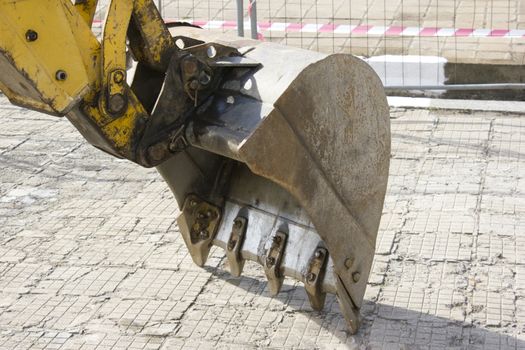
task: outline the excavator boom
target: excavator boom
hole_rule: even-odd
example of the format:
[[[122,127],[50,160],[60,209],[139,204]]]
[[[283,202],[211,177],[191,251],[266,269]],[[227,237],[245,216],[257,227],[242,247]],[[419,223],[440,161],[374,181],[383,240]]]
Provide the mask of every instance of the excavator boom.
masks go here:
[[[224,249],[231,274],[239,276],[247,259],[262,264],[271,294],[278,294],[286,276],[302,281],[313,309],[322,310],[326,293],[336,294],[351,333],[359,329],[359,315],[373,259],[388,177],[390,150],[390,129],[388,107],[380,80],[365,62],[350,55],[329,55],[210,32],[182,23],[166,26],[151,0],[113,0],[109,2],[103,35],[98,39],[91,30],[97,0],[0,0],[0,90],[15,104],[68,119],[92,145],[119,158],[124,158],[145,167],[156,167],[171,189],[182,214],[177,219],[181,234],[195,263],[203,267],[213,244]]]

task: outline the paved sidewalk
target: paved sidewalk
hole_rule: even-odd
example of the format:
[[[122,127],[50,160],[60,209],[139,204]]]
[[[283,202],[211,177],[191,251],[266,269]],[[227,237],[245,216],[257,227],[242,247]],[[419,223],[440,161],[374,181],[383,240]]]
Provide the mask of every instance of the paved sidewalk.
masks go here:
[[[278,298],[269,297],[262,267],[248,263],[242,278],[234,278],[227,274],[222,250],[215,249],[204,270],[192,264],[175,223],[178,210],[171,194],[155,170],[141,168],[109,156],[87,145],[67,121],[13,107],[0,99],[0,160],[3,166],[0,175],[0,349],[189,349],[272,348],[305,349],[525,349],[525,115],[418,110],[392,110],[393,149],[389,187],[377,247],[377,252],[363,310],[364,324],[357,336],[348,335],[335,299],[329,296],[324,313],[311,311],[303,286],[288,279]]]

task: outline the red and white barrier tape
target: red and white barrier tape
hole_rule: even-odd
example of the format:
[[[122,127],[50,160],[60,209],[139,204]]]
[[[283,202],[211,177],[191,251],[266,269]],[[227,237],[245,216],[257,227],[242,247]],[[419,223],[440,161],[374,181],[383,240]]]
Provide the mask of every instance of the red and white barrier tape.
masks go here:
[[[488,29],[456,28],[422,27],[396,26],[392,26],[386,27],[382,26],[360,25],[348,25],[342,24],[338,25],[330,24],[300,23],[264,22],[258,22],[259,31],[268,32],[333,33],[339,35],[390,36],[437,37],[492,37],[521,38],[525,38],[525,30],[511,29]],[[178,20],[187,22],[201,27],[207,29],[214,29],[233,30],[237,29],[237,25],[236,21],[215,21],[193,20]],[[175,19],[166,19],[166,22],[173,22],[178,21]],[[100,21],[96,21],[96,24],[101,25]],[[249,22],[244,25],[249,28]]]
[[[258,26],[261,31],[282,32],[321,33],[329,33],[347,35],[354,34],[374,36],[404,36],[443,37],[498,37],[521,38],[525,37],[525,30],[487,29],[457,28],[417,27],[390,26],[388,27],[380,26],[358,25],[344,25],[305,23],[259,22]],[[211,29],[236,29],[236,21],[200,21],[196,20],[188,22],[204,28]]]

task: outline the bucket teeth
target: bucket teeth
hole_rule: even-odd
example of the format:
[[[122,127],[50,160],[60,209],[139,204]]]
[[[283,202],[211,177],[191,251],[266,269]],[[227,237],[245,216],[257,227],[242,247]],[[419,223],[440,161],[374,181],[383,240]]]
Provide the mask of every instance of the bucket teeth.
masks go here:
[[[241,255],[241,250],[244,240],[246,232],[247,224],[247,219],[243,217],[239,216],[233,222],[231,234],[227,244],[226,251],[226,256],[228,260],[230,268],[230,271],[233,276],[238,277],[241,275],[244,265],[244,260]]]
[[[284,280],[284,276],[281,272],[281,265],[288,236],[285,232],[281,231],[277,231],[272,240],[270,247],[267,252],[264,261],[264,269],[266,276],[268,280],[268,284],[269,290],[271,295],[274,296],[278,294],[282,286]]]
[[[336,293],[333,265],[328,249],[312,227],[300,222],[300,216],[296,217],[297,221],[286,219],[266,211],[261,207],[257,208],[248,205],[244,201],[236,202],[227,199],[221,209],[195,195],[188,195],[184,202],[179,220],[180,231],[194,262],[200,266],[204,265],[212,244],[224,249],[232,277],[239,277],[242,273],[247,259],[262,265],[268,284],[269,293],[274,296],[280,292],[286,276],[303,282],[312,308],[319,311],[323,308],[326,293]],[[206,229],[211,234],[199,235],[198,232]],[[267,227],[275,227],[272,234],[268,235]]]
[[[342,310],[342,313],[347,323],[348,328],[352,334],[356,333],[359,327],[360,323],[360,317],[359,310],[354,303],[349,295],[340,278],[336,277],[337,281],[336,282],[337,286],[342,293],[337,293],[338,302]]]
[[[198,197],[194,195],[189,195],[185,201],[182,210],[184,214],[179,217],[178,222],[183,238],[188,248],[190,254],[194,262],[199,266],[204,266],[210,251],[212,243],[216,233],[221,216],[221,210],[212,204],[202,200]]]
[[[326,266],[328,259],[328,250],[322,247],[318,247],[311,258],[309,264],[308,270],[304,277],[304,281],[305,289],[309,299],[312,309],[319,311],[323,309],[325,301],[326,293],[322,291],[321,284],[324,277]]]
[[[300,221],[300,216],[296,216],[294,221],[266,211],[262,206],[256,208],[243,201],[226,200],[221,209],[194,195],[189,195],[184,202],[179,220],[180,231],[195,263],[201,266],[205,263],[212,244],[224,249],[231,273],[234,277],[240,277],[247,259],[261,264],[267,279],[269,293],[273,296],[277,295],[282,288],[285,276],[302,281],[312,309],[318,311],[323,310],[327,293],[336,294],[350,332],[356,332],[359,325],[359,310],[334,269],[333,256],[313,228]],[[197,233],[205,228],[211,234],[202,236]],[[274,227],[273,234],[268,235],[267,227]],[[290,215],[283,211],[283,215]]]

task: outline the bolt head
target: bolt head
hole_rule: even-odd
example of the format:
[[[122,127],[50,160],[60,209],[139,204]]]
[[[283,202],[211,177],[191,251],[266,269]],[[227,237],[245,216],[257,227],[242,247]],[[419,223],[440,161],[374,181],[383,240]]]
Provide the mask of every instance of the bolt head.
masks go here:
[[[355,272],[352,274],[352,278],[355,283],[359,282],[361,275],[359,272]]]
[[[349,269],[353,266],[354,260],[354,259],[350,257],[345,260],[344,264],[347,269]]]
[[[211,81],[211,77],[208,73],[204,72],[200,72],[202,73],[199,76],[199,83],[204,86],[209,84]]]
[[[193,199],[190,201],[190,206],[193,207],[195,207],[197,205],[197,201]]]
[[[110,95],[109,102],[109,107],[110,111],[114,113],[118,113],[122,111],[124,108],[126,104],[126,102],[125,98],[122,94],[118,93],[111,96]]]
[[[317,274],[310,272],[312,273],[308,273],[306,277],[306,281],[309,283],[313,283],[315,280],[317,276],[315,275]]]
[[[194,90],[198,89],[200,85],[198,81],[194,79],[190,81],[189,86],[192,90]]]
[[[236,240],[230,240],[228,243],[228,250],[230,250],[230,251],[234,249],[237,242]]]
[[[234,222],[234,227],[238,229],[240,229],[242,226],[242,221],[240,219],[236,219]]]
[[[148,157],[153,161],[159,161],[163,159],[165,153],[163,147],[160,145],[153,145],[149,147],[148,148]]]
[[[273,241],[277,244],[281,243],[282,239],[282,237],[280,236],[274,236]]]
[[[319,249],[319,251],[318,249],[315,253],[315,258],[320,259],[324,257],[324,253],[323,251]]]
[[[200,238],[203,240],[205,240],[209,238],[209,234],[207,230],[202,230],[200,233]]]
[[[268,266],[272,266],[274,265],[276,261],[274,257],[268,257],[266,260],[266,265]]]

